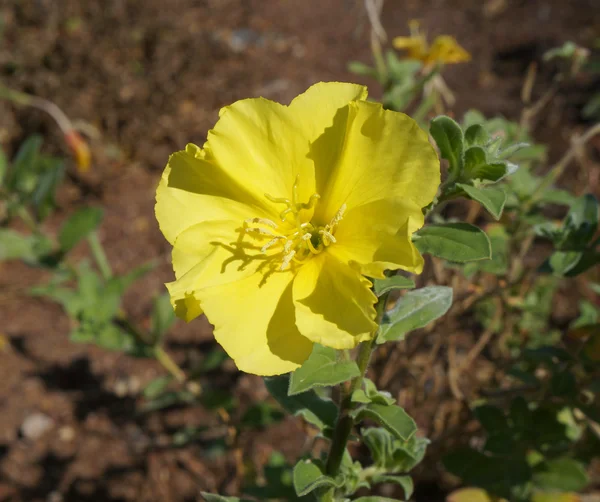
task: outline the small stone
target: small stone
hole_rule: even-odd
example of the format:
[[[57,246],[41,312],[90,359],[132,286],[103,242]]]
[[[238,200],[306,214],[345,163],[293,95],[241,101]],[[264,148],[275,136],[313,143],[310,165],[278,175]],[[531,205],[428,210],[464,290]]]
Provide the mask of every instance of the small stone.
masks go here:
[[[75,436],[75,431],[73,427],[68,426],[64,426],[59,429],[58,434],[61,441],[69,442],[73,440]]]
[[[53,427],[54,423],[53,419],[42,413],[33,413],[25,418],[21,426],[21,432],[24,437],[31,440],[36,440]]]
[[[228,42],[230,47],[233,52],[238,53],[243,52],[249,48],[249,46],[255,44],[259,42],[261,38],[260,34],[253,30],[249,28],[242,28],[233,31],[230,35]]]
[[[129,388],[127,380],[121,379],[116,382],[114,386],[114,392],[119,398],[123,398],[128,395]]]

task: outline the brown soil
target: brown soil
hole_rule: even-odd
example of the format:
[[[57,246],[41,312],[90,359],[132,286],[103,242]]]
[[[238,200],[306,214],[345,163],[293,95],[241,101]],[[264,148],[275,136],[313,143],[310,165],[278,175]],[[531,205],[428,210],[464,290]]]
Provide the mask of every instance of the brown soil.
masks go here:
[[[77,207],[102,204],[106,214],[100,237],[117,273],[154,258],[159,266],[128,292],[124,306],[138,324],[147,325],[152,298],[171,277],[169,247],[158,231],[153,215],[154,190],[168,155],[190,141],[201,143],[224,105],[241,98],[259,95],[286,102],[317,80],[359,80],[345,70],[349,60],[369,61],[368,26],[360,0],[88,0],[1,0],[0,5],[0,78],[5,85],[51,99],[91,131],[94,164],[92,172],[84,176],[73,173],[59,194],[60,209],[46,224],[51,232]],[[264,431],[244,430],[228,453],[215,456],[205,440],[179,448],[168,447],[170,435],[185,426],[222,427],[222,417],[200,405],[138,415],[143,385],[164,372],[159,364],[68,342],[69,321],[58,306],[26,295],[27,288],[45,279],[40,272],[13,261],[0,264],[0,330],[9,343],[0,348],[0,502],[198,501],[202,490],[233,494],[239,489],[243,469],[263,464],[273,448],[291,455],[304,446],[304,434],[295,420],[288,419]],[[438,0],[430,2],[388,0],[383,18],[388,34],[405,34],[407,21],[417,17],[431,34],[454,34],[473,55],[473,63],[447,69],[447,80],[458,96],[457,115],[473,106],[488,114],[504,114],[515,119],[521,108],[519,91],[529,61],[540,61],[544,51],[569,39],[587,44],[600,32],[600,12],[594,0],[487,0]],[[64,146],[52,123],[40,113],[0,102],[0,143],[10,152],[31,132],[43,132],[49,152],[63,151]],[[557,154],[572,132],[586,94],[583,88],[574,88],[553,103],[539,132]],[[202,319],[189,325],[178,323],[168,337],[167,348],[185,369],[201,359],[212,346],[209,323]],[[236,374],[228,363],[218,373],[205,378],[214,386],[233,392],[240,404],[231,417],[234,424],[249,403],[267,398],[260,378]],[[22,436],[21,427],[26,417],[41,412],[52,420],[50,429],[35,441]],[[416,412],[421,425],[428,429],[428,417]],[[376,83],[363,80],[377,96]],[[83,244],[75,256],[87,253]]]

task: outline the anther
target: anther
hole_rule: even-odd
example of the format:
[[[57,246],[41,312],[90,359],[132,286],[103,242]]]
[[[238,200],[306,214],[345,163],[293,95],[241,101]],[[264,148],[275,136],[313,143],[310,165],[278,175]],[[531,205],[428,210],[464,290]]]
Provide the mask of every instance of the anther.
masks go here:
[[[245,223],[250,224],[250,223],[255,224],[263,224],[271,227],[276,229],[277,228],[277,224],[271,220],[270,219],[255,217],[253,218],[249,218],[245,220]]]
[[[246,227],[244,230],[249,233],[251,232],[255,232],[259,234],[268,236],[273,237],[278,237],[274,234],[268,230],[258,227]]]
[[[331,228],[335,225],[336,225],[342,220],[347,207],[345,203],[340,207],[340,208],[336,214],[331,221],[329,225]]]
[[[261,250],[262,253],[266,253],[267,250],[278,242],[279,240],[284,239],[286,238],[282,236],[276,236],[262,247]]]
[[[280,271],[284,271],[289,265],[297,251],[293,250],[286,254],[283,259],[280,267]]]

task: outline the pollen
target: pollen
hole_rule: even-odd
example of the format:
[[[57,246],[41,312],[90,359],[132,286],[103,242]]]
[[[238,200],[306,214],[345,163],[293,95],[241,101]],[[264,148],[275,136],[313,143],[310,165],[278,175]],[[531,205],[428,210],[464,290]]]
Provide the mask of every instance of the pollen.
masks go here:
[[[270,219],[257,217],[248,219],[244,221],[243,231],[259,242],[262,254],[279,261],[278,268],[281,272],[296,264],[301,264],[324,251],[330,246],[338,242],[335,236],[336,228],[342,220],[347,206],[343,204],[327,225],[319,225],[309,220],[311,214],[310,210],[314,209],[322,197],[317,193],[312,194],[306,202],[300,202],[298,198],[299,176],[297,176],[293,185],[291,198],[275,197],[269,194],[265,194],[265,198],[274,204],[285,206],[279,214],[280,223]]]

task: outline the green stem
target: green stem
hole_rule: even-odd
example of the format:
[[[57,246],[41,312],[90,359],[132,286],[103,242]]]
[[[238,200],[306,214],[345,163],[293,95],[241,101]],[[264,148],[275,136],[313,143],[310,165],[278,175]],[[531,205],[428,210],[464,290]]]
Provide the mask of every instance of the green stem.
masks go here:
[[[155,358],[178,382],[183,383],[187,381],[187,378],[184,372],[164,349],[157,345],[153,347]],[[154,341],[150,335],[145,332],[140,331],[127,317],[124,313],[117,316],[117,321],[122,326],[141,342],[147,345],[153,345]]]
[[[92,232],[87,238],[90,248],[91,252],[96,263],[104,279],[107,280],[112,277],[112,270],[103,248],[100,242],[98,237],[97,232]]]
[[[353,392],[361,388],[375,345],[377,331],[375,331],[371,339],[360,344],[356,361],[360,372],[360,375],[351,380],[349,388],[347,392],[342,392],[338,420],[335,428],[329,453],[326,464],[326,474],[332,477],[337,475],[345,452],[347,443],[354,423],[353,419],[350,415],[353,405],[351,398]],[[386,292],[380,299],[377,305],[377,315],[376,322],[378,327],[384,315],[388,296]],[[335,489],[332,488],[327,491],[322,499],[324,502],[329,502],[334,500]]]
[[[187,380],[186,376],[182,369],[178,366],[167,352],[161,347],[157,346],[155,349],[155,354],[156,358],[161,364],[178,382],[183,383]]]

